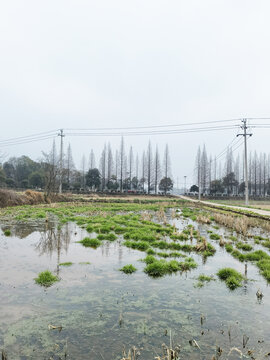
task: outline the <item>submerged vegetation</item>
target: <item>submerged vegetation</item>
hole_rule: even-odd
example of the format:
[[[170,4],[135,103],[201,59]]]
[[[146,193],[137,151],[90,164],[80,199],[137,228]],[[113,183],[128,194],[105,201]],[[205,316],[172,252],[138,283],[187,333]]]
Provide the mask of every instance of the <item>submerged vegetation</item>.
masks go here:
[[[37,278],[34,279],[36,283],[40,285],[45,287],[49,287],[54,284],[54,283],[59,281],[59,278],[51,273],[49,270],[45,270],[45,271],[39,273]]]

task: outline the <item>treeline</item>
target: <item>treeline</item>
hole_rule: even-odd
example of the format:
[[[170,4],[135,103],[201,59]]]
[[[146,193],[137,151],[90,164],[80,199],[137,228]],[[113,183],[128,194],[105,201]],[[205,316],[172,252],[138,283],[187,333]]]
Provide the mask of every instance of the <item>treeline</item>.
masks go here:
[[[245,191],[244,174],[244,154],[238,154],[234,156],[232,148],[228,148],[225,158],[213,157],[208,155],[204,145],[202,149],[198,148],[195,164],[194,173],[194,180],[195,184],[189,190],[197,193],[199,185],[201,188],[201,193],[207,195],[224,195],[232,196],[243,195]],[[270,194],[270,154],[262,153],[259,154],[255,151],[249,153],[248,160],[248,171],[249,195],[253,196],[264,197]]]
[[[171,166],[168,145],[166,145],[162,159],[157,145],[153,150],[150,140],[147,147],[140,155],[134,152],[132,145],[127,151],[122,137],[119,149],[112,149],[110,143],[105,143],[99,159],[96,159],[96,155],[93,149],[91,149],[88,156],[83,155],[80,169],[76,168],[72,153],[71,145],[69,144],[63,155],[62,162],[56,147],[55,141],[49,153],[43,153],[42,157],[39,161],[34,161],[27,156],[13,157],[3,163],[0,168],[0,183],[1,187],[43,189],[49,194],[58,192],[61,182],[63,191],[109,191],[122,192],[133,191],[145,193],[166,193],[172,190],[173,184],[171,173]]]

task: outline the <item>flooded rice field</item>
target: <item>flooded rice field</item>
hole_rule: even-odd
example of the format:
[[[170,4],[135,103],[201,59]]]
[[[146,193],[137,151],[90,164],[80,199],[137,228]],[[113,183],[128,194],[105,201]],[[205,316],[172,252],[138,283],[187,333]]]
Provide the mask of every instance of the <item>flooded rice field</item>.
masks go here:
[[[182,202],[164,203],[142,204],[115,204],[65,205],[42,207],[25,207],[3,210],[1,216],[0,255],[0,348],[7,359],[102,359],[107,360],[122,359],[123,346],[127,352],[135,345],[137,355],[140,359],[149,360],[162,355],[162,344],[179,351],[179,359],[266,359],[270,354],[270,290],[267,282],[270,276],[269,232],[267,223],[220,213],[213,214],[210,210],[191,208]],[[35,280],[44,270],[49,270],[58,280],[50,286],[40,286]],[[228,267],[237,271],[228,277],[218,271]],[[129,273],[130,266],[125,273],[125,265],[132,265],[133,273]]]

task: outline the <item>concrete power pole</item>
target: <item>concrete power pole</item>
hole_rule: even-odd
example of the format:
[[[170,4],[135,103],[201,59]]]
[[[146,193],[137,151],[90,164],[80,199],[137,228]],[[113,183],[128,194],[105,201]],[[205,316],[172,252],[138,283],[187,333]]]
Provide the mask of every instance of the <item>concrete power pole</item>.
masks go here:
[[[60,154],[60,179],[59,190],[59,194],[63,193],[62,192],[62,188],[63,172],[63,137],[64,139],[63,129],[60,129],[60,133],[57,135],[61,137]]]
[[[244,133],[242,134],[238,134],[237,137],[239,136],[243,136],[244,138],[244,161],[245,179],[245,205],[249,205],[249,198],[248,179],[248,170],[247,151],[247,136],[252,136],[252,134],[247,134],[247,118],[246,120],[245,118],[241,120],[243,124],[241,127],[243,129]]]
[[[186,187],[186,180],[187,176],[184,176],[184,194],[188,193],[187,192]]]

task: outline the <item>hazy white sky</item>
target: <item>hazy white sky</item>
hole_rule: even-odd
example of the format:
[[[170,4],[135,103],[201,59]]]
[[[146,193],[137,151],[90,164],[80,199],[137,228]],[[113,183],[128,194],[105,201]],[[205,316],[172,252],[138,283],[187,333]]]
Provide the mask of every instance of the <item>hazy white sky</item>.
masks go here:
[[[270,99],[269,95],[270,79],[270,0],[179,0],[175,1],[145,0],[100,0],[96,1],[38,0],[7,0],[0,3],[0,113],[1,129],[0,140],[60,128],[141,126],[217,120],[233,118],[270,116]],[[151,140],[154,147],[157,142],[162,153],[165,145],[168,141],[173,164],[174,178],[183,181],[183,175],[189,175],[188,182],[192,182],[191,174],[198,144],[206,143],[209,152],[218,153],[236,136],[236,131],[230,130],[223,132],[153,136]],[[75,160],[79,165],[83,152],[87,157],[92,146],[99,155],[104,141],[111,141],[112,147],[119,144],[120,138],[64,138],[71,143]],[[51,146],[51,140],[1,149],[10,156],[26,154],[34,158],[41,157],[41,150],[48,150]],[[249,146],[260,151],[269,151],[269,130],[255,130]],[[148,144],[149,136],[125,138],[126,145],[132,144],[139,151]]]

